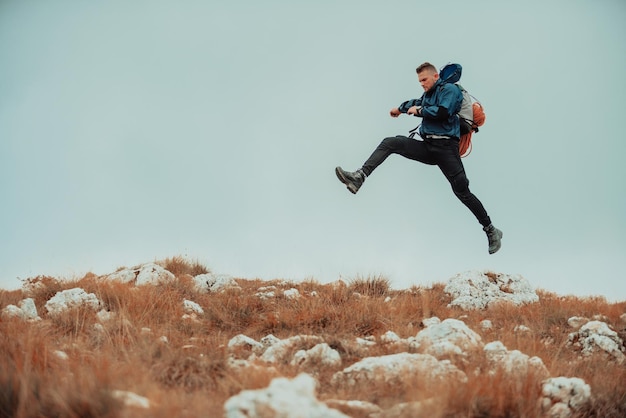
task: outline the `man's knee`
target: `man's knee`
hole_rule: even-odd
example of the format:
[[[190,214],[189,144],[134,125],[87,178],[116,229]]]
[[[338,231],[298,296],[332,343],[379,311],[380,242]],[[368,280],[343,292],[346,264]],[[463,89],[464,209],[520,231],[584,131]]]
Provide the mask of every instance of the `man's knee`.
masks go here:
[[[453,177],[451,181],[451,185],[453,190],[455,194],[461,198],[465,197],[470,195],[469,185],[469,181],[467,177],[462,173]]]
[[[381,149],[388,150],[394,152],[398,151],[403,145],[403,138],[398,136],[394,136],[396,137],[387,137],[382,140],[378,148]]]

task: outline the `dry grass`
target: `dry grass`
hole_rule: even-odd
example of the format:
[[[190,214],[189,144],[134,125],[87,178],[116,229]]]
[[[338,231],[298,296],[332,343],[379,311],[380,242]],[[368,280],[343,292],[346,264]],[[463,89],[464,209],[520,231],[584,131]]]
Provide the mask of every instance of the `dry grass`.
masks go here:
[[[223,402],[241,390],[266,387],[274,376],[271,371],[249,370],[242,374],[229,368],[226,344],[239,333],[258,340],[269,334],[282,338],[304,334],[319,335],[341,354],[343,365],[337,368],[318,367],[311,371],[319,381],[318,395],[320,399],[339,398],[374,401],[385,408],[403,402],[436,398],[428,412],[434,417],[536,417],[536,402],[539,396],[539,378],[531,375],[520,381],[512,381],[500,375],[489,376],[466,370],[469,381],[464,385],[425,386],[412,376],[373,393],[366,388],[352,393],[341,392],[329,384],[333,373],[367,356],[389,354],[390,348],[379,345],[367,353],[350,343],[357,337],[378,336],[390,330],[404,338],[416,335],[423,326],[421,320],[434,316],[441,318],[461,318],[487,342],[501,340],[510,350],[517,349],[530,356],[540,356],[552,376],[575,376],[584,379],[592,388],[593,400],[582,415],[588,417],[626,417],[626,368],[599,356],[583,360],[566,344],[570,329],[566,320],[573,316],[604,315],[608,323],[625,337],[619,316],[626,311],[626,302],[612,304],[601,298],[564,297],[540,291],[540,302],[520,307],[501,305],[487,310],[468,312],[446,307],[450,300],[440,284],[429,288],[414,287],[405,291],[393,291],[387,278],[355,278],[346,285],[323,285],[309,279],[301,283],[238,280],[242,290],[211,294],[197,293],[189,276],[210,271],[197,263],[175,257],[160,263],[178,276],[176,282],[166,285],[135,287],[131,285],[103,281],[92,275],[70,282],[60,282],[51,278],[40,278],[41,285],[32,293],[42,321],[29,323],[16,319],[0,319],[0,417],[177,417],[221,416]],[[97,296],[106,309],[117,314],[112,320],[100,323],[95,313],[86,309],[77,309],[57,317],[48,317],[43,306],[58,290],[80,287]],[[127,408],[111,396],[111,390],[126,390],[148,397],[153,405],[150,410]],[[276,298],[262,299],[255,295],[258,288],[270,285],[282,289],[297,288],[303,296],[297,299],[286,298],[278,291]],[[203,306],[204,314],[194,319],[182,319],[184,298],[192,300]],[[21,291],[0,291],[0,309],[25,298]],[[277,364],[277,374],[293,377],[298,371],[288,364]],[[490,319],[495,327],[483,332],[479,324],[484,319]],[[523,333],[513,332],[515,325],[527,325],[532,331]],[[69,355],[68,361],[56,356],[56,349]]]

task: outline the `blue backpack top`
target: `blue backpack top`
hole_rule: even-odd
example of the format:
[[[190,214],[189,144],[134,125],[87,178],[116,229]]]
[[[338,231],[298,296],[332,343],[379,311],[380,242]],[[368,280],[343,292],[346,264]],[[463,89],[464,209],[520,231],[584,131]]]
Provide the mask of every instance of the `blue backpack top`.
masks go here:
[[[440,70],[439,75],[443,82],[454,84],[460,80],[462,72],[462,66],[457,63],[449,63]]]
[[[445,83],[456,84],[460,89],[463,95],[463,100],[461,105],[461,109],[458,114],[461,121],[469,132],[461,135],[460,142],[460,154],[462,158],[470,154],[472,145],[471,142],[473,132],[478,132],[478,127],[484,125],[485,117],[484,109],[480,103],[464,89],[461,85],[457,84],[461,77],[462,73],[462,66],[457,63],[450,63],[441,68],[439,75],[440,79]]]

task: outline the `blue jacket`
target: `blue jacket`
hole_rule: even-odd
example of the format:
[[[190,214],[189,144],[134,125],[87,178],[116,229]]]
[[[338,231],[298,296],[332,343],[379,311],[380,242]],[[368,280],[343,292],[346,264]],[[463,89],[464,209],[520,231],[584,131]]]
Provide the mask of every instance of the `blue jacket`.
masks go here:
[[[423,139],[428,135],[436,135],[460,138],[460,126],[459,119],[457,115],[461,108],[463,96],[459,88],[455,84],[444,83],[440,78],[430,90],[424,93],[421,98],[403,102],[398,108],[402,113],[406,113],[411,106],[422,106],[421,114],[423,121],[418,132]]]

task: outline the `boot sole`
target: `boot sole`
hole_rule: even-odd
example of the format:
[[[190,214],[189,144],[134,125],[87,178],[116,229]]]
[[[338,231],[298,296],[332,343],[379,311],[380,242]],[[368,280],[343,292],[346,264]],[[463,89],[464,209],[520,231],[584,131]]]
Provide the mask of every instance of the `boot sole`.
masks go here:
[[[343,175],[339,167],[336,167],[335,172],[337,177],[342,183],[346,185],[347,188],[351,193],[356,194],[358,190],[358,188],[346,178]]]

